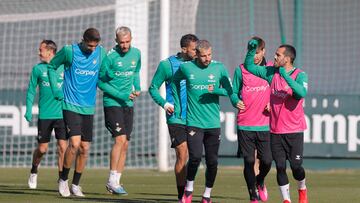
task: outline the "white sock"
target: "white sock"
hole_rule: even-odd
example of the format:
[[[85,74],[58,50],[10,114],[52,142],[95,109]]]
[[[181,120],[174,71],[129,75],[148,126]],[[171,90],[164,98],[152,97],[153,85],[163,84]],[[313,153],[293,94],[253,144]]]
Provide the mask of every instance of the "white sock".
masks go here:
[[[117,177],[117,171],[115,170],[110,170],[108,182],[113,184],[116,183]]]
[[[303,180],[299,181],[298,182],[298,189],[301,190],[305,190],[306,188],[305,181],[305,177]]]
[[[281,186],[280,187],[280,191],[282,195],[283,199],[283,200],[287,200],[291,201],[290,198],[289,188],[289,184]]]
[[[203,197],[210,198],[212,188],[206,187],[204,193],[203,192]]]
[[[191,181],[187,180],[185,190],[187,191],[191,191],[192,192],[193,191],[193,187],[194,181]]]
[[[117,173],[116,175],[117,179],[117,183],[120,185],[120,181],[122,173]]]

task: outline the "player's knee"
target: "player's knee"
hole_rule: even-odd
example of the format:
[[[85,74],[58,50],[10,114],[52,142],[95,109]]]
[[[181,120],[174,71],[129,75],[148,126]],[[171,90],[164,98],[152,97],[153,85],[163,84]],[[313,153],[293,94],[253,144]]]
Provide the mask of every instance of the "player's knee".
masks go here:
[[[217,158],[213,157],[214,158],[208,159],[206,161],[206,165],[208,169],[212,169],[217,168],[218,164],[218,162]]]
[[[278,173],[286,173],[286,162],[284,163],[280,163],[282,164],[278,163],[276,165],[276,169]]]
[[[293,177],[297,180],[303,180],[305,177],[305,171],[303,167],[302,168],[301,164],[293,164],[292,166],[291,164],[292,174],[293,172]]]
[[[189,164],[193,166],[199,166],[201,161],[201,156],[199,157],[193,157],[189,159]]]
[[[251,165],[252,167],[255,163],[255,157],[253,156],[245,156],[244,159],[244,161],[246,165]]]
[[[265,158],[260,160],[261,164],[267,167],[271,167],[272,162],[272,158],[271,157],[267,157]]]
[[[48,146],[39,146],[38,149],[39,153],[42,155],[46,153],[48,149]]]

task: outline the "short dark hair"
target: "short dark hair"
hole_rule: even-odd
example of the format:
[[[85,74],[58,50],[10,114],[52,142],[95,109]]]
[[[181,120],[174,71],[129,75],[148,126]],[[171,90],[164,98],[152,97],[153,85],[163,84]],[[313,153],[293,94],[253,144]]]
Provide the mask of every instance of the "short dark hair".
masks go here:
[[[292,46],[288,44],[284,44],[279,47],[280,48],[285,48],[284,55],[290,57],[290,58],[292,65],[296,57],[296,49]]]
[[[51,40],[47,40],[45,39],[41,41],[41,44],[45,44],[46,49],[49,50],[53,51],[54,55],[55,54],[57,50],[57,46],[55,42]]]
[[[99,42],[101,39],[99,31],[95,28],[90,28],[86,29],[86,30],[83,35],[83,40],[86,42],[92,42],[94,41]]]
[[[257,50],[263,50],[265,47],[265,41],[261,38],[257,36],[253,36],[255,37],[250,38],[258,41],[258,45]]]
[[[186,47],[188,47],[191,42],[197,42],[199,40],[197,36],[193,34],[185,34],[187,35],[183,35],[181,38],[180,43],[181,48]]]

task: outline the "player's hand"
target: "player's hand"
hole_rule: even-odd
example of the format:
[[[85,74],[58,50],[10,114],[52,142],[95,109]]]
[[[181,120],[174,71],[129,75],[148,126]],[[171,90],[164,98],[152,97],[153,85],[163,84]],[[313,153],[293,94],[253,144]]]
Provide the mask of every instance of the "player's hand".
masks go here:
[[[209,85],[208,86],[208,90],[211,94],[214,90],[214,86],[215,85],[211,84]]]
[[[240,110],[244,110],[245,109],[245,105],[243,101],[241,100],[237,103],[236,107]]]
[[[287,75],[286,71],[284,67],[279,67],[279,72],[282,77],[285,77],[283,76]]]
[[[138,96],[140,96],[140,92],[139,91],[135,91],[131,93],[129,97],[129,99],[133,100]]]
[[[258,44],[258,41],[254,39],[253,39],[249,41],[248,44],[248,50],[252,50],[257,48]]]
[[[27,121],[30,122],[32,121],[32,113],[28,111],[27,110],[24,116]]]
[[[170,115],[174,113],[174,106],[171,104],[167,102],[166,104],[165,102],[164,109],[168,115]]]
[[[64,98],[63,94],[61,90],[58,90],[54,92],[54,98],[59,101],[63,100]]]
[[[268,102],[264,109],[266,112],[271,112],[270,102],[269,104]]]

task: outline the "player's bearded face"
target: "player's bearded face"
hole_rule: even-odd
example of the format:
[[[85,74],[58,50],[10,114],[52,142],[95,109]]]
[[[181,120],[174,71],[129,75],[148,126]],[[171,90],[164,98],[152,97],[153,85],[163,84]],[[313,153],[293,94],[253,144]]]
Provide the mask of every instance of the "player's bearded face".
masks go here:
[[[127,35],[121,35],[123,36],[118,35],[116,39],[116,43],[117,42],[120,49],[122,53],[127,53],[129,51],[131,44],[131,39],[132,39],[130,34],[125,34]]]
[[[285,65],[286,63],[285,56],[284,54],[285,48],[281,47],[283,48],[278,48],[275,54],[274,61],[274,67],[277,67],[278,68]]]
[[[188,46],[187,47],[183,47],[182,49],[183,53],[185,53],[187,57],[186,61],[187,60],[191,60],[196,58],[196,42],[190,42]]]
[[[198,51],[200,52],[197,52],[197,56],[198,62],[201,64],[199,65],[207,66],[211,63],[212,57],[212,49],[210,48],[206,49],[202,49]]]

